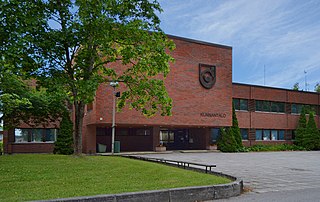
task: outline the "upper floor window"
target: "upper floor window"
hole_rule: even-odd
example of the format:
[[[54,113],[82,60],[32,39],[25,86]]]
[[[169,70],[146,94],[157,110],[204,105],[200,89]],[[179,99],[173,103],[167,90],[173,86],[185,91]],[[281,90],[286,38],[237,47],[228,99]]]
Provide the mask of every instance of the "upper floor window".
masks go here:
[[[262,101],[258,100],[256,102],[256,111],[271,112],[280,113],[284,113],[285,111],[285,103],[281,102]]]
[[[248,101],[249,100],[245,99],[234,98],[233,101],[233,105],[234,103],[235,110],[241,110],[248,111]]]
[[[310,113],[312,110],[312,112],[316,112],[316,106],[312,105],[298,104],[294,103],[292,104],[291,105],[291,113],[296,114],[300,114],[303,108],[304,108],[306,113]]]

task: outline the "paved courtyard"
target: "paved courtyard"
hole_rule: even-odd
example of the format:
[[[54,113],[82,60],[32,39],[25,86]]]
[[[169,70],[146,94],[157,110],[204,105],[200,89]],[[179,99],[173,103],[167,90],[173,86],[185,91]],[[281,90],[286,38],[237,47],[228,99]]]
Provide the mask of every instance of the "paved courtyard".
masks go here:
[[[299,190],[313,188],[320,188],[320,151],[314,151],[312,152],[267,152],[233,153],[222,153],[218,152],[202,153],[182,153],[176,152],[168,154],[149,154],[144,156],[194,162],[216,164],[215,171],[221,172],[235,176],[243,179],[245,187],[252,189],[252,192],[261,193],[276,191],[280,191]]]

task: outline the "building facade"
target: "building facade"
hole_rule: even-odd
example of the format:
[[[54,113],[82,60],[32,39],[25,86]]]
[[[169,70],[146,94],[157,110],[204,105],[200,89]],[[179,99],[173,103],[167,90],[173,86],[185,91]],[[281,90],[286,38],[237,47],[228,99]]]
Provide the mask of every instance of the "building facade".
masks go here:
[[[244,145],[292,143],[294,138],[294,132],[296,128],[302,106],[306,106],[317,112],[315,117],[318,127],[320,123],[319,116],[320,97],[318,93],[296,91],[236,83],[232,83],[232,47],[209,43],[173,36],[168,36],[176,43],[176,48],[172,55],[175,59],[175,63],[171,64],[171,70],[165,81],[167,90],[173,101],[172,116],[168,117],[155,116],[151,118],[146,118],[136,111],[125,108],[120,112],[116,112],[116,140],[120,142],[120,151],[155,151],[158,146],[163,145],[168,150],[188,150],[207,149],[210,145],[215,144],[219,133],[219,128],[231,126],[232,122],[232,104],[234,104],[242,135]],[[107,84],[101,84],[97,90],[94,102],[86,106],[83,128],[83,152],[89,154],[96,153],[99,145],[106,145],[106,152],[111,152],[111,132],[113,88]],[[5,153],[43,152],[48,153],[52,152],[57,133],[57,127],[51,125],[45,128],[30,129],[26,126],[9,131],[4,132]]]

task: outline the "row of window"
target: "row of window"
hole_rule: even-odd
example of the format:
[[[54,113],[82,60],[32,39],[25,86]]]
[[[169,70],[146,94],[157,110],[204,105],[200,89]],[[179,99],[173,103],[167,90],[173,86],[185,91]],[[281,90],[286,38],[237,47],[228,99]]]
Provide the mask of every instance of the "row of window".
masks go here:
[[[116,135],[119,136],[147,136],[151,135],[151,128],[116,128]],[[97,128],[96,131],[97,136],[111,136],[112,134],[112,129],[110,128]]]
[[[283,130],[272,130],[268,129],[260,130],[257,129],[255,133],[256,139],[257,140],[282,140],[286,139],[284,137],[285,131]]]
[[[255,103],[255,111],[265,112],[284,113],[285,113],[285,108],[286,104],[283,102],[276,102],[270,101],[256,100]],[[315,105],[297,104],[291,104],[291,113],[294,114],[301,114],[302,108],[306,109],[306,113],[312,112],[310,111],[316,112],[316,107]],[[233,101],[234,106],[236,110],[239,110],[248,111],[248,101],[249,100],[245,99],[234,98]]]
[[[15,129],[15,142],[17,143],[36,142],[52,142],[56,141],[57,135],[57,129]]]

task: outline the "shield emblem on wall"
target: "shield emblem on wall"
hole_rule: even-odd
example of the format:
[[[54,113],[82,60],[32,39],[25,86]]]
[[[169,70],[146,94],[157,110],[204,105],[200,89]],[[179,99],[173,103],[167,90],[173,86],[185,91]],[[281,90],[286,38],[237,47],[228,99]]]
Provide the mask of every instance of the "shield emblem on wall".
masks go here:
[[[201,84],[204,88],[209,89],[213,87],[216,81],[216,66],[213,65],[199,64],[199,80]]]

